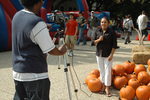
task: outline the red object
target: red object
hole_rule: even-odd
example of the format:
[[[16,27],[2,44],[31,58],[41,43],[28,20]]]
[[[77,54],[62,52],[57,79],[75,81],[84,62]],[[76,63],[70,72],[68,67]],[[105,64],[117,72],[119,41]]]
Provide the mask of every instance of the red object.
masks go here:
[[[148,34],[147,42],[148,41],[150,41],[150,34]]]
[[[137,37],[136,40],[139,40],[138,35],[137,33]]]
[[[46,22],[47,22],[47,18],[46,15],[47,17],[46,9],[42,7],[41,10],[41,18]]]

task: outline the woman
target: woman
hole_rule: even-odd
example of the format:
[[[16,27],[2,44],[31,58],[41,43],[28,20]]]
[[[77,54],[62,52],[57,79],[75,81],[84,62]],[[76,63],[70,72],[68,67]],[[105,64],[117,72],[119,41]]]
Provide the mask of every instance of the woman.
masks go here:
[[[111,85],[111,72],[113,56],[116,49],[120,47],[117,46],[117,40],[115,30],[114,32],[111,28],[110,30],[109,27],[110,22],[108,18],[107,17],[103,17],[101,20],[101,29],[97,30],[96,33],[95,37],[92,43],[96,45],[97,45],[96,48],[96,57],[98,65],[100,69],[100,77],[102,84],[102,88],[100,92],[102,95],[105,91],[106,92],[106,96],[111,97],[111,93],[109,92],[109,88]]]

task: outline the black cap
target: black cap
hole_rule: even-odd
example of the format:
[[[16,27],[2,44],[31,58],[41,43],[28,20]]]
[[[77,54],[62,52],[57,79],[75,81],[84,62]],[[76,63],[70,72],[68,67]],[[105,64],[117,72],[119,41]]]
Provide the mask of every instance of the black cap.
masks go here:
[[[79,13],[79,14],[83,14],[81,10]]]
[[[72,12],[68,15],[73,15],[74,17],[74,14]]]

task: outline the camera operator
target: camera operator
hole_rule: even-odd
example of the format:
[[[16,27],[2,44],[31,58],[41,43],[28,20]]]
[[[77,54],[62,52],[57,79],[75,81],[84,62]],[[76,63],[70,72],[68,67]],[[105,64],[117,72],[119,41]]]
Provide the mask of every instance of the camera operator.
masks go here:
[[[21,4],[26,8],[16,13],[12,21],[12,55],[13,71],[13,75],[15,86],[15,92],[14,99],[12,100],[49,100],[50,81],[48,76],[47,53],[51,54],[52,55],[63,55],[66,53],[66,49],[65,45],[61,46],[58,50],[55,46],[50,36],[47,28],[51,28],[51,25],[46,25],[46,23],[39,17],[35,15],[40,12],[40,10],[43,4],[43,0],[21,0]]]

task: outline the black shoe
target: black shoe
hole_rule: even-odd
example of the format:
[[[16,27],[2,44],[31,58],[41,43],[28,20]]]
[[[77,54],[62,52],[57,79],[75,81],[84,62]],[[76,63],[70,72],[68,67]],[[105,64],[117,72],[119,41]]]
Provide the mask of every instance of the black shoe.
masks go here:
[[[123,43],[126,44],[128,43]]]
[[[124,39],[124,37],[121,38]]]
[[[130,43],[132,41],[127,42]]]

